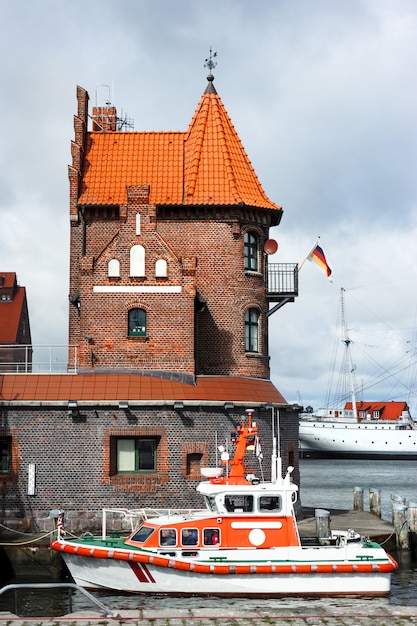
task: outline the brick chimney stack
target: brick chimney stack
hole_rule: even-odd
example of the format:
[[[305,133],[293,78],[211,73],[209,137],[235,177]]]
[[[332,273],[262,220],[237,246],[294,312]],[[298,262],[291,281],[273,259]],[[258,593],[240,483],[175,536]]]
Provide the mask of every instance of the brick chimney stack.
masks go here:
[[[116,107],[112,106],[106,107],[93,107],[92,116],[93,114],[92,129],[93,132],[113,132],[117,130],[117,112]]]

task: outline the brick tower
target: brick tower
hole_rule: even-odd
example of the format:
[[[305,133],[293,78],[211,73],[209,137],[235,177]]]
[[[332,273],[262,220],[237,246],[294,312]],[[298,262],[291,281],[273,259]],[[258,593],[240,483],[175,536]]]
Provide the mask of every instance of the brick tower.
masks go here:
[[[207,375],[240,376],[270,379],[267,318],[268,306],[264,246],[270,227],[279,224],[283,211],[266,196],[219,96],[210,73],[207,86],[186,132],[136,132],[120,130],[116,110],[113,106],[93,107],[92,130],[88,130],[88,92],[77,87],[78,113],[75,117],[75,140],[72,145],[72,165],[69,169],[71,225],[69,343],[77,349],[80,371],[133,371],[192,382],[196,376]]]

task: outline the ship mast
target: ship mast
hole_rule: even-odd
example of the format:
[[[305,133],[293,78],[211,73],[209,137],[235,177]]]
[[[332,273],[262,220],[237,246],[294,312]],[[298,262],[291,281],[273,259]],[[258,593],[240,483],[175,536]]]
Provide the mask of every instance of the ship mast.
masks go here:
[[[351,353],[350,349],[351,341],[348,335],[345,312],[344,295],[345,290],[342,286],[341,291],[341,301],[340,305],[341,311],[341,319],[343,331],[343,342],[345,345],[347,357],[348,358],[349,376],[351,391],[351,393],[353,414],[356,420],[358,416],[357,410],[355,390],[355,378],[354,373],[355,369],[353,365]]]

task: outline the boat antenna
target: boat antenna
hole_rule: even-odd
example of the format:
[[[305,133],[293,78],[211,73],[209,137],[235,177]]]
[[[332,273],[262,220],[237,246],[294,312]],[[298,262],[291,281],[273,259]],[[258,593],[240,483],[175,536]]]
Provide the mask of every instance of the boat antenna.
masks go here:
[[[272,446],[271,469],[271,482],[276,484],[277,478],[277,449],[275,431],[275,418],[274,407],[272,406]]]
[[[281,480],[282,478],[282,461],[280,449],[280,413],[278,407],[275,412],[274,406],[272,406],[272,447],[271,470],[271,482],[276,483],[278,479]]]
[[[343,331],[343,342],[344,342],[348,359],[349,373],[349,377],[351,389],[352,404],[353,414],[356,420],[358,416],[355,391],[354,368],[350,349],[351,341],[348,335],[346,321],[344,295],[345,290],[342,286],[341,291],[341,319]]]

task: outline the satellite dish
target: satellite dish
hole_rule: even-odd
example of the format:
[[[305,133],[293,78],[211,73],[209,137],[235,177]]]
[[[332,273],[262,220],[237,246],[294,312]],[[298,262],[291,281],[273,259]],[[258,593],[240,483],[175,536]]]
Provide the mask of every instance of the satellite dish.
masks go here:
[[[267,254],[275,254],[278,249],[278,242],[272,239],[269,239],[265,242],[264,247],[264,252]]]

